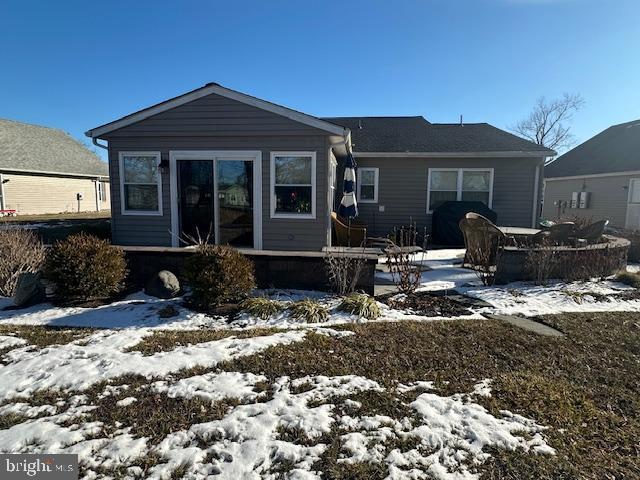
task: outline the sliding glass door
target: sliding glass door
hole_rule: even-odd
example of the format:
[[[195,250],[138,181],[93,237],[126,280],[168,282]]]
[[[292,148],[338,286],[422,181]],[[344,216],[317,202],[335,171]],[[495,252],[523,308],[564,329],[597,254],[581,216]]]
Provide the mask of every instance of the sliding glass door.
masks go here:
[[[253,190],[254,178],[254,162],[250,160],[227,159],[219,158],[216,162],[216,180],[217,202],[216,212],[217,222],[217,243],[250,248],[254,247],[254,194]]]
[[[174,183],[178,207],[177,224],[172,225],[178,233],[176,245],[190,245],[194,239],[207,238],[210,243],[230,245],[245,248],[256,248],[256,225],[258,225],[256,203],[259,199],[255,191],[258,179],[256,173],[260,167],[257,159],[234,152],[195,152],[191,154],[185,153],[175,160],[173,169],[176,173],[176,179]]]

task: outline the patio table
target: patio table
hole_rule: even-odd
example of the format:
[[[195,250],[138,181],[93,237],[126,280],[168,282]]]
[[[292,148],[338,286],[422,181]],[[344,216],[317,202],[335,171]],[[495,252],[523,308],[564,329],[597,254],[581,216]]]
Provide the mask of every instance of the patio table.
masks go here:
[[[517,236],[531,236],[537,234],[541,230],[533,228],[516,227],[502,226],[498,226],[498,229],[506,235]]]

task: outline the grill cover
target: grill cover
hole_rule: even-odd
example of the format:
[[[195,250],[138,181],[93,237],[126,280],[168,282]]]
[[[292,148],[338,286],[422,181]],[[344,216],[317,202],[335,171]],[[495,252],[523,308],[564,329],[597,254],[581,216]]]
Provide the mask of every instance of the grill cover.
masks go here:
[[[437,245],[456,246],[464,246],[464,241],[462,233],[459,227],[460,220],[464,218],[467,213],[472,212],[477,213],[496,223],[497,219],[497,214],[482,202],[470,201],[446,201],[434,210],[432,217],[432,235],[433,243]]]

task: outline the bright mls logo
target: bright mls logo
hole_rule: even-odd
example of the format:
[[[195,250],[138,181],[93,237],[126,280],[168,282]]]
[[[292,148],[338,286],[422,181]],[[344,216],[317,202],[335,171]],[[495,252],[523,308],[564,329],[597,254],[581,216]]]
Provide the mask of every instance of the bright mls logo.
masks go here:
[[[0,479],[5,480],[43,479],[50,480],[78,480],[78,459],[77,455],[67,454],[0,454]]]

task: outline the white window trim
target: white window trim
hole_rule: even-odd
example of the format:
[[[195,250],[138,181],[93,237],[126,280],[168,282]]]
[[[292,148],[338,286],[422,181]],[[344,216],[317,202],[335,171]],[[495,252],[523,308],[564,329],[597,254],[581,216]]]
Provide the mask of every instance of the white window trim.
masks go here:
[[[316,205],[317,201],[316,194],[316,151],[272,151],[270,154],[270,218],[305,219],[316,219]],[[312,191],[311,195],[312,201],[310,214],[280,213],[276,213],[275,186],[275,158],[280,156],[302,156],[311,157],[311,183]]]
[[[379,168],[375,167],[358,167],[358,175],[356,176],[357,192],[357,199],[358,203],[378,203],[378,196],[379,174]],[[374,199],[361,199],[361,189],[362,185],[361,181],[358,181],[358,177],[362,179],[362,173],[366,171],[374,171]]]
[[[457,180],[456,201],[461,201],[462,197],[462,192],[463,174],[467,171],[480,171],[489,172],[490,174],[489,194],[488,207],[492,208],[494,180],[494,168],[428,168],[427,189],[427,197],[426,210],[427,214],[432,214],[434,210],[430,210],[431,182],[431,178],[432,172],[451,171],[457,172]]]
[[[119,154],[119,174],[120,192],[121,214],[128,216],[163,216],[162,191],[162,174],[160,170],[161,154],[159,151],[121,151]],[[158,169],[157,183],[158,203],[158,210],[153,211],[141,210],[134,210],[126,209],[125,195],[124,168],[124,156],[153,156],[157,159]]]

